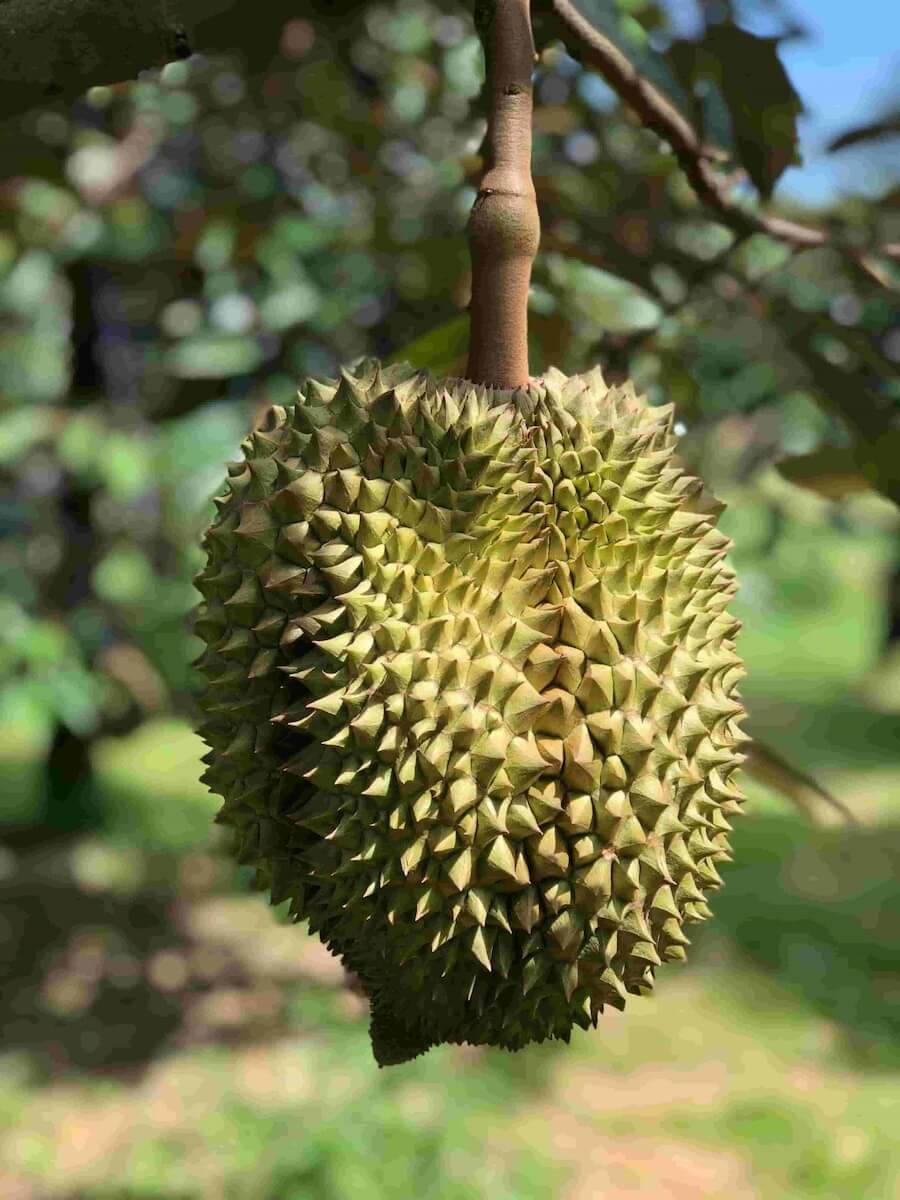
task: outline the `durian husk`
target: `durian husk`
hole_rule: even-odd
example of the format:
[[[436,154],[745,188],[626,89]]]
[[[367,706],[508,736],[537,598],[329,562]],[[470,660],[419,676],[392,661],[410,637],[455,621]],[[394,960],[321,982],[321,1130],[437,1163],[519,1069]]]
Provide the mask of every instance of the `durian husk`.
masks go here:
[[[596,1024],[603,1009],[650,990],[659,964],[685,958],[685,926],[709,916],[705,893],[721,884],[715,864],[728,859],[729,818],[743,803],[733,777],[743,758],[736,621],[725,610],[736,589],[725,537],[714,528],[721,507],[675,458],[671,407],[652,407],[628,385],[607,388],[599,370],[570,378],[555,370],[511,392],[366,359],[334,381],[304,381],[295,407],[276,407],[244,443],[205,539],[208,563],[199,577],[203,736],[210,748],[204,780],[225,801],[216,819],[233,830],[237,860],[255,867],[257,884],[309,926],[359,976],[371,1001],[373,1050],[381,1065],[405,1061],[440,1042],[466,1042],[514,1049]]]

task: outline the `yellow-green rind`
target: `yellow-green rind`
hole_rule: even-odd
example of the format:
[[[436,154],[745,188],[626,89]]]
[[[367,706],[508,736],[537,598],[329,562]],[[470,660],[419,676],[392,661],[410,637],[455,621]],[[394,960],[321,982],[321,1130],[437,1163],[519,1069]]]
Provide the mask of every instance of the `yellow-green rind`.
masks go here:
[[[372,1001],[372,1046],[380,1063],[405,1061],[440,1041],[469,1042],[514,1048],[595,1024],[602,1007],[650,989],[658,964],[684,958],[684,925],[710,914],[703,894],[721,883],[714,863],[728,857],[729,817],[742,803],[731,777],[742,760],[735,621],[724,610],[736,587],[715,522],[721,507],[674,460],[670,408],[650,408],[629,386],[607,389],[599,370],[569,379],[556,371],[513,393],[367,360],[335,382],[306,381],[296,407],[272,409],[265,427],[247,438],[205,541],[209,562],[197,582],[204,597],[195,628],[204,641],[206,781],[225,801],[217,819],[235,830],[238,860],[256,866],[258,884],[310,926],[361,978]]]

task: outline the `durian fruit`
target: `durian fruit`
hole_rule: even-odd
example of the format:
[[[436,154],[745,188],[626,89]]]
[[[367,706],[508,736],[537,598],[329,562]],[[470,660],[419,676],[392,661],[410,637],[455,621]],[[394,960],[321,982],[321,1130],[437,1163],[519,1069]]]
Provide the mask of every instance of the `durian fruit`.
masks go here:
[[[205,540],[209,562],[199,577],[203,736],[210,748],[204,780],[225,800],[217,819],[234,830],[238,860],[255,867],[258,884],[318,934],[360,978],[371,1001],[373,1052],[381,1065],[405,1061],[438,1042],[469,1042],[513,1049],[595,1024],[605,1005],[622,1008],[627,995],[648,992],[659,964],[685,958],[686,926],[710,915],[705,893],[721,884],[716,864],[728,858],[729,819],[743,799],[732,778],[743,757],[736,623],[725,611],[736,585],[724,557],[731,543],[714,526],[721,508],[674,459],[671,408],[649,406],[630,386],[608,388],[598,370],[570,379],[556,370],[511,392],[368,360],[331,382],[305,381],[295,407],[272,409],[263,428],[248,436]]]

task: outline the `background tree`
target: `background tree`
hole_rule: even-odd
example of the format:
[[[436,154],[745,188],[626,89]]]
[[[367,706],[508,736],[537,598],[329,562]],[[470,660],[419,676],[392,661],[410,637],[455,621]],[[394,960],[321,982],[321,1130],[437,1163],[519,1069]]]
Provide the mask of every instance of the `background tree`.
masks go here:
[[[135,6],[79,0],[43,5],[0,0],[0,111],[5,114],[0,202],[0,703],[16,756],[26,740],[44,777],[41,789],[5,787],[7,846],[123,821],[116,800],[90,777],[112,734],[138,733],[169,713],[190,718],[197,541],[225,460],[264,407],[293,397],[298,375],[327,374],[361,354],[407,358],[440,374],[465,371],[470,283],[464,229],[482,167],[481,53],[469,6],[451,2],[264,5],[248,21],[244,5],[218,0]],[[865,693],[859,689],[889,643],[888,601],[897,567],[897,485],[900,193],[890,179],[877,203],[854,198],[815,213],[769,199],[774,183],[796,153],[797,100],[778,60],[779,40],[752,35],[736,5],[704,5],[705,25],[694,41],[676,39],[660,4],[535,1],[537,51],[533,164],[543,235],[529,294],[530,370],[581,371],[594,362],[679,408],[685,457],[727,499],[743,592],[752,728],[773,751],[760,769],[818,816],[824,807],[807,775],[841,786],[850,767],[885,771],[878,795],[890,793],[890,746],[896,738],[896,669]],[[814,988],[802,952],[785,950],[783,911],[755,924],[770,844],[764,818],[747,841],[747,873],[729,885],[737,907],[722,918],[734,940],[790,979],[845,1029],[861,1026],[880,1053],[897,1028],[889,1006],[891,942],[875,903],[813,934],[812,906],[789,909],[829,966]],[[864,875],[872,841],[844,832],[842,844]],[[880,946],[877,985],[866,991],[872,944]],[[869,921],[869,949],[846,931]],[[836,962],[856,972],[840,992]]]
[[[469,278],[462,231],[479,169],[479,46],[465,11],[455,6],[359,7],[337,20],[311,6],[315,22],[271,12],[240,62],[194,56],[136,84],[118,84],[7,124],[11,161],[21,168],[4,185],[4,392],[17,499],[7,551],[20,618],[40,632],[17,640],[11,686],[56,716],[48,768],[47,812],[78,812],[67,792],[90,770],[87,746],[96,733],[133,727],[145,712],[186,704],[192,534],[182,497],[198,498],[243,419],[237,400],[256,410],[291,394],[295,375],[329,370],[361,353],[404,354],[437,371],[463,370]],[[747,415],[739,472],[745,476],[774,460],[789,479],[835,496],[872,485],[897,497],[898,417],[895,197],[804,222],[771,212],[764,203],[782,169],[796,157],[796,97],[777,57],[778,39],[756,38],[723,9],[697,42],[672,41],[659,6],[587,7],[596,26],[565,0],[535,4],[540,65],[534,143],[535,179],[544,233],[530,297],[532,371],[554,362],[569,372],[599,358],[613,379],[629,375],[656,397],[675,398],[699,466],[723,419]],[[64,94],[125,67],[110,54],[120,40],[115,22],[95,27],[84,10],[77,40],[69,36],[78,3],[63,21],[19,21],[15,0],[0,8],[19,67],[11,108],[33,96],[38,48],[45,74],[66,45],[71,68],[53,75]],[[181,47],[235,45],[236,6],[198,8]],[[159,56],[149,7],[134,44],[134,68]],[[790,405],[807,431],[808,453],[790,456],[783,441]],[[740,175],[751,178],[763,203],[735,199]],[[200,461],[174,449],[187,441],[209,453]],[[53,342],[40,357],[32,352],[51,321]],[[209,437],[216,405],[229,415]],[[68,311],[71,336],[58,335]]]

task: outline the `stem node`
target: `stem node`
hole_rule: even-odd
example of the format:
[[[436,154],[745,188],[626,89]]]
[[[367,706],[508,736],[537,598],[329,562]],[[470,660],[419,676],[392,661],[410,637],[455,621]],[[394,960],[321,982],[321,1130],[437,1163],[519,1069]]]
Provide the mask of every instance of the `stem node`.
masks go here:
[[[484,174],[469,218],[468,233],[472,270],[472,296],[470,306],[470,343],[467,375],[471,380],[500,388],[518,388],[528,382],[527,308],[531,269],[540,239],[539,217],[531,172],[532,73],[534,53],[529,0],[492,0],[490,18],[478,23],[485,50],[489,107]]]

